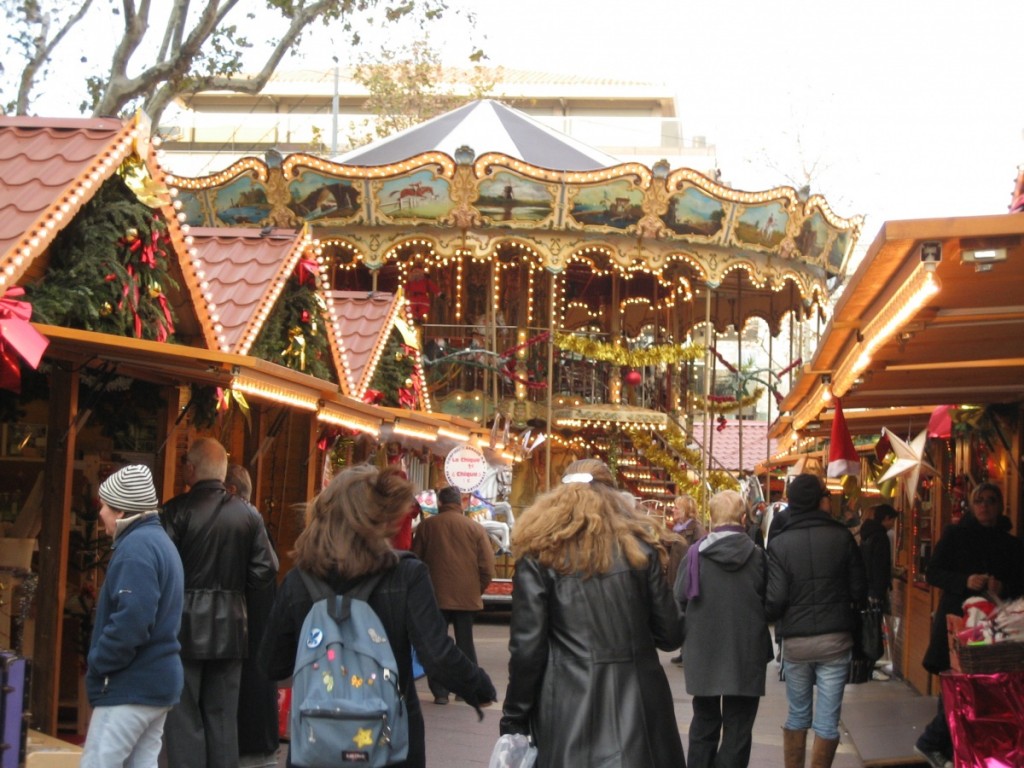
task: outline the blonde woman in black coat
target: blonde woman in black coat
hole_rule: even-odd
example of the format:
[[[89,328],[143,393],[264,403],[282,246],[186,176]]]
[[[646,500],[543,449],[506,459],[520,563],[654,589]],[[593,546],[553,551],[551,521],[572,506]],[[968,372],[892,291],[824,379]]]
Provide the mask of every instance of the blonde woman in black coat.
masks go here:
[[[678,648],[681,639],[679,610],[663,575],[667,556],[650,521],[627,507],[606,465],[592,458],[571,463],[558,487],[542,496],[517,520],[512,545],[517,554],[510,633],[509,684],[504,704],[501,733],[532,733],[538,749],[537,768],[551,768],[575,765],[608,768],[684,768],[685,760],[675,718],[671,691],[657,651]]]

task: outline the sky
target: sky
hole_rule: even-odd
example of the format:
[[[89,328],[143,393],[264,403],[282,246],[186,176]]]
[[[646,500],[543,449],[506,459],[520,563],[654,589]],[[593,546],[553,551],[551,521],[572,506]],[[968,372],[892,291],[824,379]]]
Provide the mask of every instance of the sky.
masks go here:
[[[704,0],[634,0],[630,4],[605,0],[447,0],[454,12],[432,28],[431,43],[460,66],[475,44],[486,50],[489,65],[662,82],[674,93],[685,136],[704,136],[715,148],[724,179],[737,189],[754,190],[804,183],[809,167],[812,191],[823,194],[839,216],[865,215],[861,246],[869,243],[885,220],[1006,212],[1019,164],[1024,163],[1024,104],[1020,83],[1024,3],[1019,0],[817,0]],[[304,63],[328,67],[333,50],[346,65],[346,46],[329,32],[320,32],[303,48]],[[381,34],[365,33],[366,45],[385,39],[393,45],[414,33],[410,28],[392,24]],[[469,10],[477,16],[473,28],[462,17]],[[76,100],[65,97],[63,115]]]
[[[716,148],[723,177],[738,188],[756,190],[803,181],[803,167],[816,167],[811,176],[812,191],[824,194],[839,215],[865,215],[864,241],[872,239],[884,220],[1006,212],[1019,164],[1024,162],[1024,102],[1020,85],[1024,4],[1016,0],[957,2],[946,0],[872,0],[815,2],[736,0],[696,3],[685,0],[635,0],[631,4],[540,0],[518,0],[514,3],[452,2],[457,6],[474,8],[487,38],[482,45],[494,64],[665,81],[677,94],[677,108],[686,135],[704,135]]]

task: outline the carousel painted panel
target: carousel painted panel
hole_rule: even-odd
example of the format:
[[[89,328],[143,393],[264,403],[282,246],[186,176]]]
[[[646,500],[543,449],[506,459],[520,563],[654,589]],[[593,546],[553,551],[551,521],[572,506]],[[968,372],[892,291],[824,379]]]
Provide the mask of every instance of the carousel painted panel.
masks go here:
[[[372,192],[378,217],[385,220],[407,222],[434,222],[448,215],[455,206],[451,197],[450,182],[445,179],[436,177],[431,171],[421,170],[416,172],[373,184]]]
[[[474,205],[488,224],[495,225],[517,225],[526,224],[537,227],[549,225],[553,220],[557,192],[556,187],[536,181],[508,171],[499,171],[491,177],[480,181],[478,185],[478,197]]]
[[[675,234],[693,240],[712,242],[721,239],[724,230],[727,213],[725,205],[719,200],[699,189],[692,186],[670,196],[667,210],[661,217],[663,223]]]
[[[797,249],[809,263],[822,263],[830,233],[830,229],[823,214],[819,211],[815,211],[803,221],[795,241]]]
[[[176,198],[181,204],[180,212],[185,214],[185,223],[192,227],[209,227],[216,226],[208,199],[208,192],[204,190],[181,190]]]
[[[826,266],[827,271],[831,274],[842,274],[844,270],[845,264],[851,250],[854,238],[851,232],[846,231],[837,233],[829,247]]]
[[[270,213],[272,206],[268,200],[267,191],[263,184],[250,176],[242,176],[210,192],[214,216],[219,225],[238,227],[257,225],[264,221]]]
[[[592,186],[581,187],[570,190],[569,211],[571,220],[578,225],[605,231],[622,231],[634,228],[643,216],[644,192],[629,181],[621,179]]]
[[[300,170],[296,179],[288,184],[289,201],[288,208],[303,221],[321,223],[344,222],[349,223],[360,220],[360,216],[364,190],[362,182],[345,179],[308,170]]]
[[[786,236],[790,216],[784,204],[780,200],[767,203],[742,207],[731,229],[731,236],[738,243],[746,247],[768,250],[778,250]]]

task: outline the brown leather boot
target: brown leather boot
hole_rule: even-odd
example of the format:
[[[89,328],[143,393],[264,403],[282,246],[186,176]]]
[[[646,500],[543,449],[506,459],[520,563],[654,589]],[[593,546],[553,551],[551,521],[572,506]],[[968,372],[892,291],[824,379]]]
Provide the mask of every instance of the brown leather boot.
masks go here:
[[[812,751],[811,764],[811,768],[831,768],[836,750],[839,743],[839,739],[824,739],[817,735],[815,735]]]
[[[784,762],[785,768],[804,768],[805,762],[807,733],[806,729],[796,730],[784,729],[783,730]]]

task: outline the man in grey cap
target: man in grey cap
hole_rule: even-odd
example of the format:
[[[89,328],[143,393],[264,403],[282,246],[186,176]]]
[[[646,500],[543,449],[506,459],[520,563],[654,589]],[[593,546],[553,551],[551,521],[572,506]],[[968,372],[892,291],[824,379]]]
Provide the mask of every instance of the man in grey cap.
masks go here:
[[[158,502],[149,468],[143,465],[128,465],[101,483],[98,493],[101,502],[100,519],[107,534],[113,538],[113,553],[101,588],[87,662],[86,685],[90,703],[94,708],[81,761],[82,768],[102,768],[115,765],[156,765],[167,711],[179,700],[184,680],[178,637],[181,619],[184,587],[183,568],[178,552],[162,527],[158,514]]]

